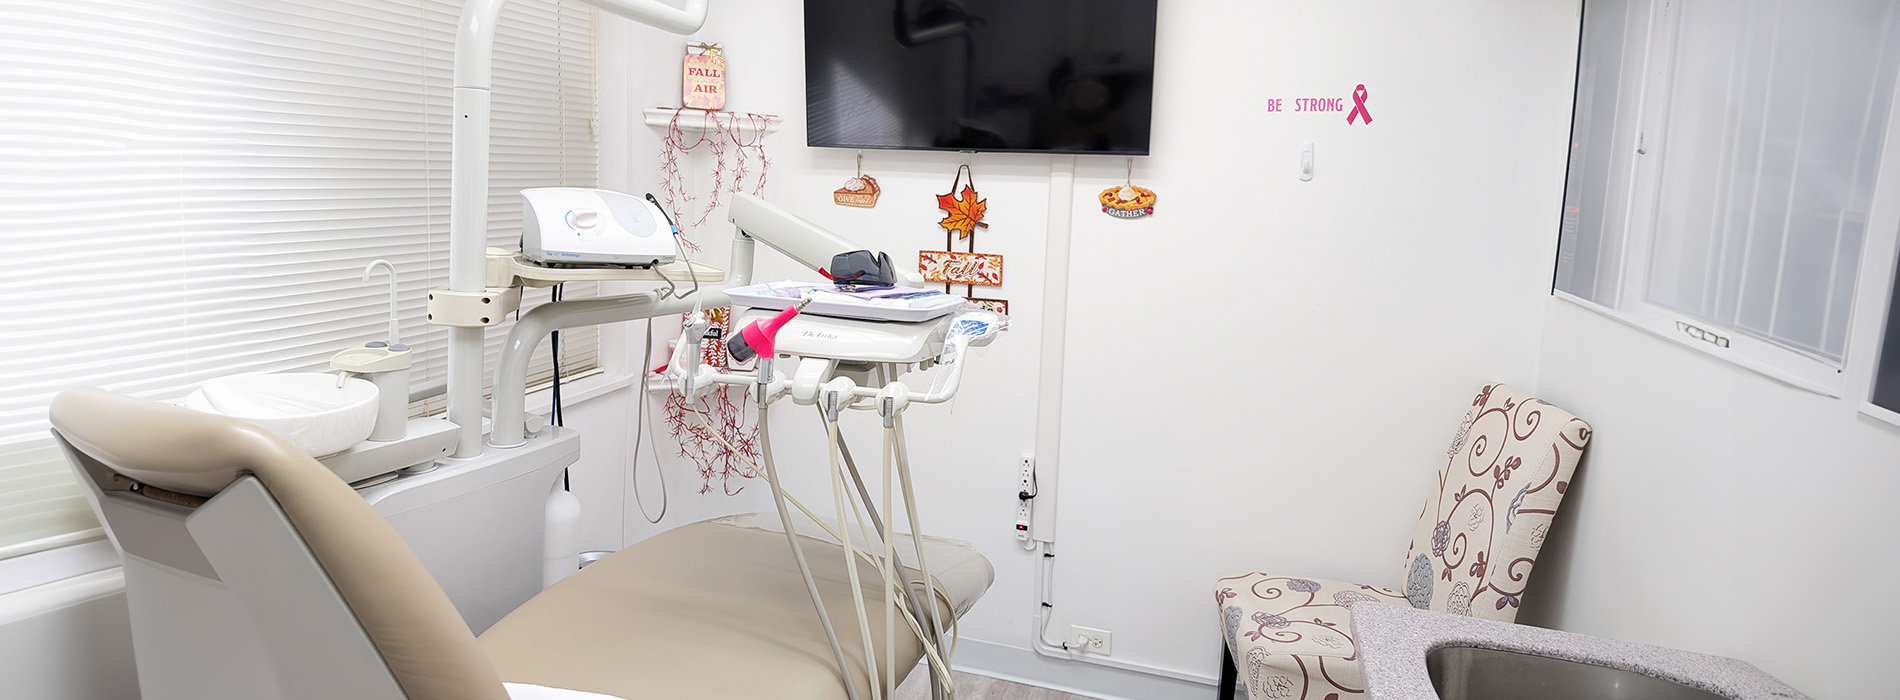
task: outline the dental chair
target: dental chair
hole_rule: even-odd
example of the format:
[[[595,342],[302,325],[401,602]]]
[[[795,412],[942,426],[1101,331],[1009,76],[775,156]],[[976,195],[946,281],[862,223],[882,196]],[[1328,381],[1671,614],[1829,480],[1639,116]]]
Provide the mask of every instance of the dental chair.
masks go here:
[[[277,436],[238,420],[87,388],[62,392],[51,405],[51,421],[112,540],[123,556],[143,699],[262,698],[382,700],[563,700],[717,698],[843,698],[847,691],[777,518],[737,517],[682,526],[606,557],[540,593],[476,637],[423,564],[388,523],[336,475]],[[939,614],[954,617],[966,611],[994,580],[989,563],[967,546],[926,537]],[[840,545],[800,537],[829,614],[841,627],[858,625]],[[899,626],[897,665],[879,671],[905,673],[923,656],[919,641]],[[841,635],[859,697],[870,697],[858,636]],[[862,595],[886,611],[877,570],[859,561]],[[255,634],[214,638],[203,630],[236,616]],[[873,649],[885,647],[883,613],[872,614]],[[905,581],[921,578],[907,566]]]

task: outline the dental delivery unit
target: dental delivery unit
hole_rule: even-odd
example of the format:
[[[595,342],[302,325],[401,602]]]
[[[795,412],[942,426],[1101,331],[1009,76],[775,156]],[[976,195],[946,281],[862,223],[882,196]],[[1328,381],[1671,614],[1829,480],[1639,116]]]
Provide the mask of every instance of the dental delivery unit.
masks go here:
[[[122,559],[143,698],[421,700],[705,698],[836,698],[886,700],[918,661],[925,661],[934,699],[954,698],[946,639],[994,579],[989,563],[966,544],[923,536],[903,418],[912,406],[953,400],[972,354],[1008,328],[1008,318],[934,291],[876,254],[752,196],[738,195],[727,212],[735,231],[726,269],[689,260],[672,223],[652,199],[583,188],[525,189],[521,251],[486,249],[490,78],[495,22],[505,0],[470,0],[464,7],[456,54],[448,285],[428,293],[429,321],[449,327],[447,416],[409,418],[409,405],[442,390],[410,385],[410,350],[397,334],[395,269],[380,260],[363,271],[389,273],[392,317],[386,338],[334,354],[328,373],[242,375],[209,381],[180,408],[88,388],[66,391],[53,402],[50,421]],[[726,444],[769,487],[775,511],[678,526],[579,568],[578,502],[561,477],[580,457],[579,434],[526,413],[529,355],[557,329],[682,315],[688,320],[661,377],[692,408],[721,386],[742,387],[758,418],[758,453]],[[833,507],[822,517],[791,496],[772,446],[771,405],[787,398],[822,415],[828,455],[798,466],[828,469]],[[705,20],[706,0],[677,9],[652,0],[587,0],[602,9],[678,33],[692,33]],[[551,302],[520,311],[522,288],[605,280],[646,280],[661,286],[641,293]],[[830,281],[754,283],[755,243],[761,241]],[[879,455],[860,464],[844,441],[839,418],[850,410],[874,413],[883,431]],[[728,344],[736,369],[701,363],[709,308],[735,307]],[[520,310],[496,362],[485,412],[484,330]]]

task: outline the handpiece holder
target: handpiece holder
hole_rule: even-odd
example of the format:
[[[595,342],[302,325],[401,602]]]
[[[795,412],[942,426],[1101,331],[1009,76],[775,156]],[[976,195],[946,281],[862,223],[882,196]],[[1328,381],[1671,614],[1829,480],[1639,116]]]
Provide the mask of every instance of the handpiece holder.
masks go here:
[[[798,358],[797,370],[763,377],[759,372],[724,372],[698,361],[698,337],[705,331],[691,323],[677,346],[669,372],[681,394],[694,401],[722,385],[759,385],[762,399],[768,403],[789,394],[798,405],[820,405],[834,395],[843,409],[874,400],[875,408],[892,419],[912,405],[946,403],[956,396],[971,348],[985,346],[1009,326],[1007,318],[987,311],[973,310],[918,324],[883,323],[803,314],[777,325],[785,338],[775,343],[775,355]],[[870,363],[898,368],[943,367],[927,390],[915,390],[894,377],[882,386],[860,386],[839,374],[840,364]],[[853,333],[897,332],[896,328],[925,339],[921,346],[934,349],[929,353],[900,356],[889,354],[890,347],[916,347],[890,343],[891,338],[873,338],[861,347],[862,353],[831,350],[825,343],[845,343]],[[754,316],[749,328],[784,314]],[[761,370],[768,366],[764,355],[759,356]]]

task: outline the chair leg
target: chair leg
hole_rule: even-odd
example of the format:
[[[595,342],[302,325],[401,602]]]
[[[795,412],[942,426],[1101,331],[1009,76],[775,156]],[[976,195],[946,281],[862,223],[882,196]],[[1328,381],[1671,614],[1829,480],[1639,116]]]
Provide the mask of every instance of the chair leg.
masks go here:
[[[1238,670],[1233,658],[1231,647],[1223,640],[1222,666],[1218,689],[1219,700],[1234,700],[1238,677]]]

